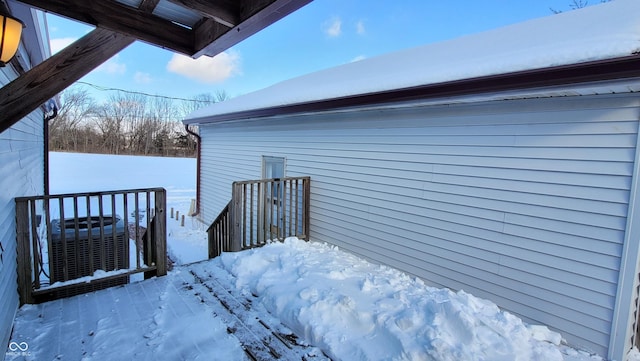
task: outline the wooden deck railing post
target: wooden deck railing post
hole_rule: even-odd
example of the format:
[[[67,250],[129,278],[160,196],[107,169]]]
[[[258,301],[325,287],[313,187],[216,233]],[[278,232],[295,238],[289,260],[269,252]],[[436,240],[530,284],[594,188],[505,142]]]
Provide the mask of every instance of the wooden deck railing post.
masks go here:
[[[231,222],[230,252],[235,252],[242,250],[242,229],[243,225],[241,224],[243,211],[242,206],[242,186],[235,181],[232,186],[232,206],[230,210]]]
[[[166,242],[166,191],[163,189],[155,191],[155,224],[154,226],[156,254],[156,270],[157,276],[163,276],[167,274],[167,265]]]
[[[309,229],[310,227],[310,178],[308,177],[303,180],[303,219],[304,239],[309,242],[310,239]]]
[[[208,242],[208,259],[210,259],[214,258],[218,256],[216,253],[216,244],[215,233],[216,229],[215,229],[212,224],[207,230]]]
[[[16,215],[17,249],[18,287],[21,304],[26,304],[33,303],[32,288],[31,257],[30,252],[29,217],[29,213],[28,200],[22,200],[16,199]]]
[[[40,247],[39,243],[39,239],[37,236],[38,231],[37,229],[38,225],[36,213],[36,200],[29,200],[29,209],[31,228],[31,240],[32,248],[35,252],[32,252],[33,260],[32,258],[33,266],[32,271],[35,276],[33,280],[34,288],[40,288],[40,279],[39,279],[41,259],[40,258],[40,252],[36,251]]]
[[[151,194],[147,191],[145,191],[145,215],[144,217],[146,225],[146,236],[143,242],[144,246],[145,245],[143,253],[148,254],[149,264],[153,264],[154,266],[157,257],[153,255],[156,250],[154,243],[156,239],[154,234],[156,230],[154,222],[152,226],[152,221],[156,221],[152,218],[151,211],[151,201],[150,196]],[[157,271],[155,273],[157,276]]]

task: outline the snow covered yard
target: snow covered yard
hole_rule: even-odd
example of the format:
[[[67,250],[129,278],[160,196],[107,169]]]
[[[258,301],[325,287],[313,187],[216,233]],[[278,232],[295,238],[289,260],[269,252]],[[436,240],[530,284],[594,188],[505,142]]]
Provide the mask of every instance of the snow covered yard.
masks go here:
[[[24,306],[19,310],[12,341],[29,343],[28,353],[7,354],[9,359],[85,359],[89,360],[118,359],[218,359],[223,360],[248,359],[244,347],[260,353],[261,342],[279,344],[276,338],[291,343],[272,350],[283,359],[324,359],[323,353],[335,360],[551,360],[582,361],[603,359],[562,345],[561,336],[541,326],[526,325],[517,317],[501,310],[494,304],[466,293],[428,287],[420,280],[385,266],[375,265],[326,244],[289,239],[283,243],[272,243],[262,248],[236,253],[227,253],[214,260],[176,267],[168,276],[39,305]],[[52,153],[51,161],[51,188],[54,193],[162,186],[167,189],[167,204],[185,214],[195,193],[195,160]],[[182,264],[206,258],[206,237],[203,226],[191,220],[182,228],[176,220],[168,220],[168,244],[173,256]],[[287,337],[290,328],[299,338]],[[319,347],[322,352],[313,347],[304,348],[307,343]]]
[[[196,262],[207,258],[207,243],[204,225],[190,217],[186,217],[185,227],[181,227],[179,221],[169,218],[171,208],[183,215],[188,213],[192,199],[195,199],[196,187],[196,160],[192,158],[179,158],[145,157],[138,156],[68,153],[50,152],[50,189],[52,194],[160,187],[166,188],[167,194],[167,225],[168,251],[172,260],[178,264]]]

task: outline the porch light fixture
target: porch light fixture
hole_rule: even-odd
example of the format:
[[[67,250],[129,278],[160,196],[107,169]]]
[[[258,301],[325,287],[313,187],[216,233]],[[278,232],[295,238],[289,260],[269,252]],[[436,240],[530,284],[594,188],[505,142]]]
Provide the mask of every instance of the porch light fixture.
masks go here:
[[[22,29],[26,26],[22,21],[0,12],[0,67],[4,67],[13,57],[17,51],[19,45]]]

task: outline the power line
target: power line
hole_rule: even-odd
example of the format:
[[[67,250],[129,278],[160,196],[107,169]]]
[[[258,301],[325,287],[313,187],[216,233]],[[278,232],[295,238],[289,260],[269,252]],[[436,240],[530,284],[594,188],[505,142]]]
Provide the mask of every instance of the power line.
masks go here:
[[[86,82],[82,81],[77,81],[76,84],[83,84],[91,87],[97,90],[102,91],[115,91],[146,96],[151,97],[161,98],[173,100],[185,101],[197,103],[203,103],[203,100],[181,98],[154,94],[151,94],[143,92],[133,91],[117,88],[106,87]]]

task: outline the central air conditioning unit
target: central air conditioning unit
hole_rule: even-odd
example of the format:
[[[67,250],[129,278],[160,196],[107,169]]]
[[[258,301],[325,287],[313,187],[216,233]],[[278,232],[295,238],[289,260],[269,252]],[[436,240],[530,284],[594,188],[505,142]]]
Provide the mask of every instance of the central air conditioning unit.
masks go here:
[[[95,216],[90,217],[68,218],[62,222],[58,219],[51,220],[51,255],[49,253],[50,283],[68,281],[87,276],[92,276],[96,270],[111,271],[129,268],[129,240],[125,238],[125,224],[119,216],[105,215],[101,217]],[[80,283],[56,292],[55,298],[70,296],[124,284],[129,283],[129,275],[103,280],[94,280],[90,283]],[[65,265],[68,278],[65,281]]]

